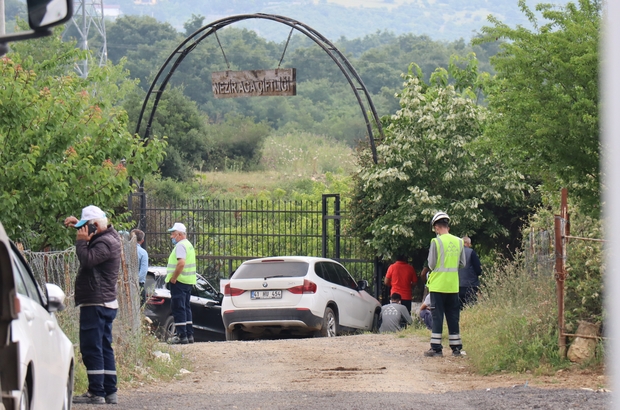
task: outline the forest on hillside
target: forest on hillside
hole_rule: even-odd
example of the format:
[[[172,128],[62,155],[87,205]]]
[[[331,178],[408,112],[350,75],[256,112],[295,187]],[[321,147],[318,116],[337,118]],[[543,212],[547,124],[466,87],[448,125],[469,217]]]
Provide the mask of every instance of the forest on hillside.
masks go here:
[[[268,134],[302,132],[326,136],[355,147],[368,137],[361,109],[344,75],[324,50],[303,35],[294,34],[288,43],[268,41],[250,30],[230,27],[208,37],[187,55],[171,78],[154,119],[152,134],[169,137],[168,155],[162,167],[162,175],[184,180],[191,175],[190,168],[205,170],[233,168],[246,171],[256,166],[259,147]],[[498,51],[498,42],[489,42],[474,46],[462,40],[447,42],[410,34],[397,35],[385,31],[350,40],[342,39],[335,42],[336,47],[347,57],[369,91],[379,116],[391,115],[400,108],[396,94],[402,89],[402,78],[413,62],[419,66],[427,79],[436,69],[448,67],[452,55],[464,57],[475,52],[482,71],[492,71],[488,59]],[[151,17],[123,16],[107,26],[108,59],[115,64],[123,62],[131,77],[137,79],[144,93],[148,89],[161,65],[186,36],[204,24],[204,17],[195,15],[185,25],[185,32],[178,32],[170,24],[162,23]],[[292,97],[262,97],[227,99],[216,99],[211,90],[211,73],[215,71],[271,69],[279,66],[297,69],[297,95]],[[137,118],[145,94],[135,93],[125,105],[132,120]],[[185,118],[181,121],[171,120],[175,117]]]

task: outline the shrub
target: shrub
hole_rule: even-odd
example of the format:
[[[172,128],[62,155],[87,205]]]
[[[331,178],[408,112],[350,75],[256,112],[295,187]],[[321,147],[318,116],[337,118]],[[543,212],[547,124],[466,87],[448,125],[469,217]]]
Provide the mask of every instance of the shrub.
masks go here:
[[[473,365],[480,373],[487,374],[503,370],[517,372],[531,371],[545,372],[551,368],[561,367],[569,363],[560,357],[558,347],[557,311],[554,279],[551,275],[533,274],[525,267],[522,255],[516,255],[515,261],[499,260],[494,265],[485,267],[483,285],[478,303],[462,310],[460,326],[464,347]]]

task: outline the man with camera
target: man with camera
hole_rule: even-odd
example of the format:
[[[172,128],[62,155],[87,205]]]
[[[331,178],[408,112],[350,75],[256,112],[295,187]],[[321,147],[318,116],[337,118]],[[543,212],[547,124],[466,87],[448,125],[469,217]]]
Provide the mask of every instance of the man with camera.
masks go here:
[[[73,403],[104,404],[117,404],[117,381],[114,352],[112,348],[112,325],[117,313],[118,305],[116,288],[121,259],[121,242],[117,231],[109,224],[105,213],[97,206],[91,205],[83,208],[80,220],[73,216],[67,217],[64,222],[65,226],[77,228],[75,251],[80,264],[75,283],[75,304],[80,307],[79,326],[80,350],[87,373],[89,384],[87,393],[73,398]]]

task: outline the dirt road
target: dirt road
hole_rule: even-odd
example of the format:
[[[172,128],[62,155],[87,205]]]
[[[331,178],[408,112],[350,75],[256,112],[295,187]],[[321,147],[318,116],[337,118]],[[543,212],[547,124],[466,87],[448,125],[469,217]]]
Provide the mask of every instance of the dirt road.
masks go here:
[[[598,409],[611,408],[611,395],[600,390],[608,384],[605,375],[576,370],[562,371],[552,376],[536,377],[530,374],[481,376],[471,373],[467,357],[457,358],[447,355],[442,358],[426,358],[422,352],[428,348],[428,340],[409,335],[405,337],[393,334],[365,334],[332,338],[204,343],[174,347],[191,359],[193,367],[170,383],[155,383],[119,392],[120,407],[130,409],[277,408],[379,408],[388,405],[400,408],[419,408],[419,404],[440,405],[445,399],[445,406],[460,409],[535,408],[560,409],[579,408]]]

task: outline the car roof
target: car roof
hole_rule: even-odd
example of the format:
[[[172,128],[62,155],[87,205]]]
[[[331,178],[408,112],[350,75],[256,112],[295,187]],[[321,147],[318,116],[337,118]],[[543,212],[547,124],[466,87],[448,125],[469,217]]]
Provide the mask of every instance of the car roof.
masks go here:
[[[322,261],[336,262],[332,259],[319,257],[305,256],[274,256],[272,257],[267,257],[248,260],[242,263],[245,264],[249,264],[267,262],[304,262],[308,263]]]
[[[163,276],[167,274],[167,267],[155,266],[149,266],[148,268],[148,272],[152,273],[157,276]]]

